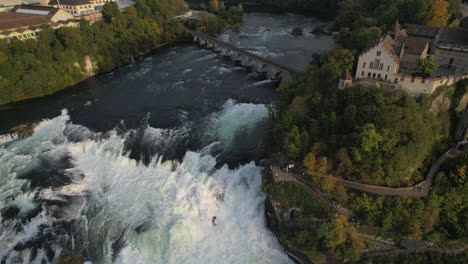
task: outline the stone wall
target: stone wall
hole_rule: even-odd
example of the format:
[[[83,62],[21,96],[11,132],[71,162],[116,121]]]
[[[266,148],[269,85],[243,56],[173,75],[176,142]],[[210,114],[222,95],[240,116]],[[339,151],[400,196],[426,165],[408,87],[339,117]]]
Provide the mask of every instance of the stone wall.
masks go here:
[[[413,96],[417,96],[424,93],[432,94],[439,86],[443,85],[447,85],[449,86],[463,79],[467,79],[468,75],[449,76],[437,78],[430,78],[414,77],[410,75],[406,75],[396,74],[396,78],[398,78],[398,85],[409,94]]]

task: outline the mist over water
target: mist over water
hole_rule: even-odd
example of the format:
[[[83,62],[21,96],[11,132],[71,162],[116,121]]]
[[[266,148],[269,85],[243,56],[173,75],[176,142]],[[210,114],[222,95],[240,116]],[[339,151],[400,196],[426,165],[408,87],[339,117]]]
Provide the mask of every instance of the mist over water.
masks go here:
[[[263,156],[256,145],[269,128],[268,106],[274,102],[274,89],[279,84],[238,65],[229,59],[194,45],[175,45],[163,49],[135,63],[89,79],[76,86],[54,95],[0,109],[0,263],[53,263],[64,249],[70,250],[93,264],[123,263],[140,264],[159,263],[290,263],[276,239],[266,227],[264,211],[265,194],[261,190],[261,169],[258,162]],[[314,46],[306,47],[305,43],[314,37],[309,34],[288,43],[290,23],[311,27],[318,21],[296,15],[267,15],[255,13],[247,15],[241,30],[250,35],[239,42],[240,46],[246,45],[260,55],[270,57],[286,64],[296,60],[294,56],[304,57]],[[9,129],[23,123],[35,123],[34,134],[26,139],[7,134]],[[308,52],[288,48],[289,44],[302,46]],[[232,32],[232,42],[238,37]]]

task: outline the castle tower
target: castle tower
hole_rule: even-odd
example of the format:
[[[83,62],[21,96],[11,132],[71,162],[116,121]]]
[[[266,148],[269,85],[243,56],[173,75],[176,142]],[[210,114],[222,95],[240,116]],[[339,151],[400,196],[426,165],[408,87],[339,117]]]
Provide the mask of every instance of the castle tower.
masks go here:
[[[399,19],[397,19],[394,25],[393,30],[393,32],[396,36],[401,30],[401,28],[399,23]]]
[[[343,74],[339,79],[338,85],[338,89],[343,90],[348,87],[352,85],[353,84],[353,80],[349,72],[347,72]]]

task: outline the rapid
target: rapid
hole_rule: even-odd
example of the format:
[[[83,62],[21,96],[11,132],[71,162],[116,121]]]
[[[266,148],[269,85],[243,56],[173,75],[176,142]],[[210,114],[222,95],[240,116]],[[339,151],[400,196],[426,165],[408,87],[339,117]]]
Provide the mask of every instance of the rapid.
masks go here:
[[[166,47],[135,63],[95,77],[57,94],[28,102],[0,108],[0,264],[16,263],[39,264],[56,262],[63,250],[71,251],[88,264],[213,263],[291,263],[277,240],[266,226],[264,203],[266,196],[261,190],[262,152],[257,144],[269,128],[269,106],[275,102],[274,88],[279,84],[237,65],[226,57],[189,44]],[[315,52],[329,48],[331,39],[314,37],[310,34],[289,41],[297,48],[287,51],[290,23],[312,28],[318,21],[298,15],[274,15],[250,13],[241,29],[247,37],[226,32],[219,38],[231,38],[235,45],[247,47],[256,53],[298,68],[305,66],[304,58]],[[34,133],[24,139],[8,133],[9,129],[23,123],[34,123]]]

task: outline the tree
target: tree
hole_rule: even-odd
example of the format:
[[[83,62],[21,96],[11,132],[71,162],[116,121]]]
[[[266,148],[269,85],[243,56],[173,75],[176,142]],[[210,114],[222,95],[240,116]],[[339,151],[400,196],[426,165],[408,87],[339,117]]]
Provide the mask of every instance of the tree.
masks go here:
[[[328,159],[325,157],[321,157],[320,156],[319,161],[318,171],[322,173],[326,173],[328,170]]]
[[[419,72],[427,76],[431,74],[433,72],[438,69],[438,65],[437,65],[432,57],[427,57],[429,58],[419,58],[416,60],[416,64],[418,68]]]
[[[336,158],[336,167],[337,173],[341,174],[342,173],[351,173],[352,171],[353,164],[346,148],[342,148],[338,150]]]
[[[326,191],[327,192],[331,191],[336,185],[336,179],[332,176],[328,174],[327,174],[319,180],[319,184],[322,190]]]
[[[212,10],[217,11],[219,8],[219,0],[210,0],[210,6]]]
[[[308,169],[311,171],[314,171],[316,169],[317,165],[317,161],[315,157],[314,153],[311,152],[307,154],[303,161],[303,165]]]
[[[463,16],[463,14],[461,12],[461,0],[447,0],[447,1],[449,4],[448,11],[452,17],[453,18],[462,18]]]
[[[328,58],[328,63],[332,65],[334,73],[337,77],[346,72],[351,70],[354,62],[354,57],[350,50],[344,49],[336,49],[331,52],[331,53]]]
[[[287,135],[284,140],[284,149],[286,149],[288,156],[293,159],[297,159],[301,157],[302,149],[303,144],[302,146],[301,138],[298,127],[297,126],[293,126],[293,127]]]
[[[360,252],[365,248],[365,244],[356,231],[348,222],[346,216],[341,215],[333,220],[332,222],[323,224],[319,229],[318,233],[322,237],[324,246],[330,254],[335,255],[333,256],[348,258],[353,260],[357,260],[360,256]]]
[[[111,19],[117,17],[120,15],[120,11],[118,6],[117,3],[113,2],[106,2],[103,7],[102,13],[105,20],[105,21],[110,22],[113,20]]]
[[[435,0],[430,9],[428,14],[428,18],[427,25],[432,26],[446,26],[450,17],[450,14],[448,10],[449,4],[447,1],[443,0]]]
[[[137,12],[136,8],[132,5],[128,6],[125,10],[125,12],[127,15],[136,17],[137,16]]]
[[[370,152],[377,148],[379,145],[379,143],[383,141],[383,139],[381,135],[377,133],[376,129],[374,124],[366,123],[361,129],[361,134],[360,132],[361,138],[361,149],[365,151],[366,152]]]

